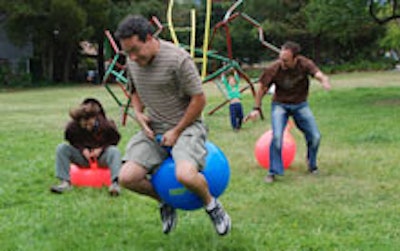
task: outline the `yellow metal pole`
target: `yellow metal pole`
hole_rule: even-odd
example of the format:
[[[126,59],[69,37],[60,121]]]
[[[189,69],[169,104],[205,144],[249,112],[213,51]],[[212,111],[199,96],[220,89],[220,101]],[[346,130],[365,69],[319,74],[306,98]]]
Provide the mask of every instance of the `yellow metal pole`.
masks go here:
[[[196,11],[195,9],[191,9],[191,28],[192,26],[191,33],[190,50],[190,54],[193,59],[195,56],[195,47],[196,29]]]
[[[203,56],[202,75],[201,75],[203,80],[206,77],[207,73],[207,60],[208,46],[209,38],[210,26],[211,18],[212,4],[212,0],[207,0],[206,9],[206,14],[205,27],[203,45]]]
[[[168,27],[170,31],[171,37],[173,41],[176,45],[179,45],[179,42],[176,35],[173,24],[172,19],[172,11],[174,3],[174,0],[170,0],[169,3],[167,13],[167,17]]]

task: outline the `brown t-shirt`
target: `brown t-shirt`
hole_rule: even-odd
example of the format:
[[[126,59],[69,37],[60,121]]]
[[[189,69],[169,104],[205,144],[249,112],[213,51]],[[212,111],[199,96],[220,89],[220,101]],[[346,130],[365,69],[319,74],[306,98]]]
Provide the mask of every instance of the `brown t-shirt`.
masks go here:
[[[281,61],[277,60],[268,67],[264,69],[263,73],[258,81],[264,86],[265,92],[274,83],[276,87],[275,92],[273,97],[273,101],[282,103],[297,104],[306,101],[308,96],[309,86],[309,76],[314,76],[320,69],[315,65],[313,61],[303,56],[297,56],[297,61],[295,67],[290,69],[283,69],[281,65]]]
[[[92,132],[87,131],[87,130],[80,127],[78,122],[71,120],[67,125],[65,132],[65,139],[73,146],[81,151],[85,148],[92,149],[100,147],[104,148],[104,149],[111,145],[117,145],[120,139],[120,135],[114,122],[105,118],[102,116],[98,116],[95,128]]]

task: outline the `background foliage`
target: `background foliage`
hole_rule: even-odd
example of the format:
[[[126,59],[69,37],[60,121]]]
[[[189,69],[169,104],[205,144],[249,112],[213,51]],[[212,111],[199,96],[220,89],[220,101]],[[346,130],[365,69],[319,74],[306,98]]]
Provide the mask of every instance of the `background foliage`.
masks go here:
[[[278,47],[286,40],[298,41],[303,47],[303,54],[313,58],[321,65],[327,65],[331,68],[339,66],[335,71],[347,70],[341,64],[361,66],[360,61],[380,62],[387,50],[399,53],[400,44],[398,34],[400,29],[398,20],[394,19],[386,24],[378,24],[368,13],[368,3],[372,1],[380,17],[392,12],[392,1],[338,0],[287,0],[283,1],[269,0],[246,0],[234,11],[246,14],[259,22],[265,33],[266,40]],[[18,0],[12,1],[0,0],[0,13],[7,15],[6,26],[9,35],[15,43],[21,45],[29,41],[34,42],[35,54],[31,64],[36,65],[33,80],[37,82],[41,80],[54,82],[82,81],[85,70],[84,57],[80,54],[79,41],[86,40],[96,43],[100,52],[103,52],[104,30],[115,30],[119,21],[128,14],[141,14],[149,18],[155,15],[164,25],[163,38],[170,39],[166,18],[168,1],[164,0],[61,0]],[[262,47],[258,39],[257,29],[240,17],[229,24],[233,46],[233,57],[241,62],[253,64],[271,60],[277,55]],[[205,13],[205,1],[180,0],[174,2],[173,17],[175,26],[190,26],[190,8],[197,9],[197,46],[202,47]],[[214,1],[211,23],[213,28],[223,18],[233,1]],[[218,30],[212,49],[223,55],[227,55],[225,32]],[[97,58],[97,69],[102,77],[104,70],[104,54],[100,53]],[[179,35],[183,42],[188,41],[188,33],[180,33]],[[393,67],[394,62],[382,62],[382,68]]]

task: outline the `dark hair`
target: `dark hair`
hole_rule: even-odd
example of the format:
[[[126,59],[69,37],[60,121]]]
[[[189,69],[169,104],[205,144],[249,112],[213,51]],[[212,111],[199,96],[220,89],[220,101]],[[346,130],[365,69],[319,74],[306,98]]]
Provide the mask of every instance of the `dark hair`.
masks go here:
[[[92,103],[88,103],[86,104],[82,104],[78,107],[74,109],[71,109],[69,113],[70,116],[73,120],[78,122],[83,119],[87,119],[95,117],[101,113],[100,107],[96,104]]]
[[[295,57],[300,54],[301,50],[301,46],[297,43],[292,41],[288,41],[286,42],[282,45],[282,49],[285,50],[290,50],[292,52],[293,56],[294,57]]]
[[[105,117],[106,117],[105,110],[103,108],[102,104],[97,99],[93,98],[86,98],[86,100],[85,98],[81,104],[94,104],[98,106],[100,110],[100,114],[104,116]]]
[[[136,15],[129,15],[123,19],[119,24],[117,30],[116,29],[115,35],[118,40],[125,39],[129,38],[135,35],[138,35],[139,40],[143,42],[145,42],[147,35],[153,33],[153,28],[148,20],[143,17],[144,16]]]

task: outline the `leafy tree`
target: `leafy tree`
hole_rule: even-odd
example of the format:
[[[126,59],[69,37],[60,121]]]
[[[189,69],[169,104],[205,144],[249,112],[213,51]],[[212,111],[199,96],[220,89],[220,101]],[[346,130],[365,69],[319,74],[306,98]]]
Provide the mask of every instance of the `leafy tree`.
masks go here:
[[[317,61],[329,59],[335,62],[349,61],[359,58],[375,58],[380,46],[384,48],[398,48],[398,27],[395,23],[384,26],[379,25],[370,15],[371,5],[377,18],[384,18],[388,15],[397,16],[399,12],[397,1],[391,0],[356,0],[352,1],[344,0],[245,0],[235,11],[248,15],[260,24],[264,31],[265,40],[278,47],[286,40],[298,41],[302,45],[304,54],[313,56]],[[10,38],[17,44],[22,45],[27,42],[34,42],[35,61],[40,63],[44,79],[51,81],[67,81],[76,77],[80,56],[78,43],[84,39],[95,43],[99,46],[98,69],[102,77],[104,69],[103,48],[104,30],[108,29],[113,32],[122,18],[129,14],[140,14],[148,18],[155,16],[164,24],[166,23],[166,11],[169,0],[16,0],[12,1],[0,0],[0,12],[7,15],[6,27]],[[276,57],[275,53],[263,48],[258,40],[258,30],[242,18],[238,18],[229,24],[230,33],[232,37],[233,57],[244,61],[255,62]],[[175,3],[174,16],[175,25],[180,26],[179,19],[185,19],[186,25],[190,22],[189,9],[197,8],[197,47],[201,47],[203,42],[205,11],[205,1],[184,0],[182,4]],[[212,26],[221,21],[233,1],[213,2]],[[218,50],[223,55],[227,54],[225,31],[221,28],[216,34],[212,49]],[[161,37],[169,39],[169,29],[165,25]],[[188,41],[189,32],[182,36],[182,41]],[[387,3],[397,3],[391,7]]]
[[[99,76],[104,75],[104,65],[103,46],[103,42],[105,38],[104,30],[110,26],[110,22],[112,3],[108,0],[81,0],[80,2],[83,8],[87,14],[87,21],[86,25],[87,29],[86,39],[92,42],[98,46],[97,65],[98,72]],[[78,72],[74,73],[78,75]]]
[[[389,50],[395,50],[397,53],[397,55],[400,55],[400,23],[398,22],[392,22],[388,24],[387,24],[385,36],[380,40],[380,44],[384,49]]]
[[[377,38],[382,35],[383,29],[374,23],[369,16],[367,10],[367,6],[364,0],[356,0],[352,1],[342,0],[311,0],[303,10],[307,19],[306,26],[312,36],[320,42],[324,44],[324,50],[329,52],[324,56],[334,60],[338,59],[347,61],[352,60],[358,57],[369,58],[374,56],[372,52],[377,45]]]
[[[396,0],[389,1],[387,0],[369,0],[369,12],[373,19],[378,23],[382,25],[386,23],[385,30],[385,34],[383,38],[381,38],[379,43],[382,48],[386,50],[393,50],[397,52],[397,55],[400,55],[400,3]]]
[[[400,3],[396,0],[368,0],[369,10],[369,12],[371,16],[376,22],[380,24],[384,24],[393,20],[400,19]]]
[[[60,72],[56,75],[61,77],[61,79],[56,79],[65,82],[69,81],[70,68],[72,64],[72,58],[73,52],[77,50],[79,43],[89,31],[88,27],[86,26],[87,20],[87,14],[77,2],[73,0],[52,0],[49,13],[49,22],[54,26],[55,46],[50,49],[57,49],[55,56],[49,55],[50,60],[54,58],[56,65],[59,64],[57,68]]]
[[[44,78],[51,81],[55,79],[62,81],[68,81],[69,77],[69,71],[71,64],[71,57],[73,50],[76,50],[79,39],[85,34],[86,14],[79,6],[75,0],[32,0],[30,1],[16,0],[6,5],[7,23],[7,28],[10,38],[17,44],[22,44],[28,41],[33,41],[37,61],[41,62]]]
[[[246,4],[246,11],[263,25],[264,31],[269,34],[271,34],[271,40],[275,41],[278,46],[289,37],[295,37],[308,33],[304,28],[305,21],[300,10],[306,5],[307,1],[285,0],[284,1],[274,0],[263,1],[261,0],[250,0],[251,3],[248,7]]]

